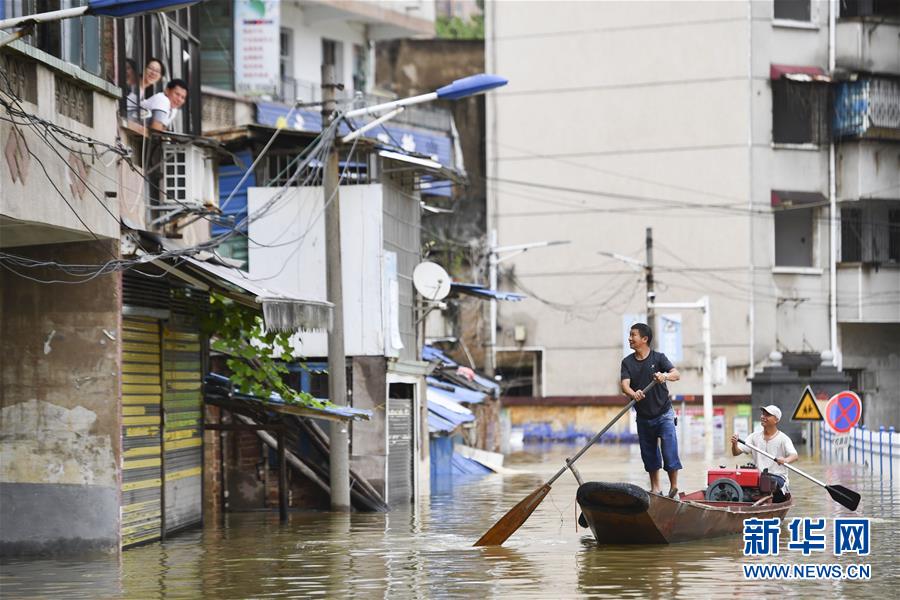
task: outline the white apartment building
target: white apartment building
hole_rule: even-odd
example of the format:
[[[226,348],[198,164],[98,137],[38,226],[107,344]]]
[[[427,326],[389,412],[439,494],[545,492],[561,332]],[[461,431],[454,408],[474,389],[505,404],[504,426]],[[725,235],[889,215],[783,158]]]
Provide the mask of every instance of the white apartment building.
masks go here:
[[[868,424],[900,426],[900,127],[900,8],[892,2],[766,0],[725,2],[491,2],[486,7],[486,70],[509,78],[510,85],[487,98],[488,227],[497,231],[499,246],[556,240],[572,243],[523,253],[501,263],[501,286],[526,292],[529,300],[500,307],[497,349],[499,372],[535,372],[533,396],[616,396],[624,328],[647,310],[643,274],[645,228],[652,227],[656,302],[692,302],[707,294],[711,303],[712,355],[728,368],[714,395],[749,398],[751,379],[775,350],[789,356],[812,356],[829,350],[865,397]],[[682,381],[672,386],[672,393],[701,395],[702,349],[699,311],[658,309],[657,313],[681,315]]]

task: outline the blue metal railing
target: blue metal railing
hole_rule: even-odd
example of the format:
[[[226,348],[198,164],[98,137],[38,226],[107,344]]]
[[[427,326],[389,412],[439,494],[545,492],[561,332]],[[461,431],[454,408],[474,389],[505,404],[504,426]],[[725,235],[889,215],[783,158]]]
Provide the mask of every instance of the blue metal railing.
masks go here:
[[[846,434],[840,435],[834,433],[822,424],[819,436],[823,459],[831,461],[838,460],[866,466],[870,471],[878,473],[880,477],[893,481],[896,460],[900,469],[900,435],[893,426],[887,427],[868,428],[864,425],[853,429]]]

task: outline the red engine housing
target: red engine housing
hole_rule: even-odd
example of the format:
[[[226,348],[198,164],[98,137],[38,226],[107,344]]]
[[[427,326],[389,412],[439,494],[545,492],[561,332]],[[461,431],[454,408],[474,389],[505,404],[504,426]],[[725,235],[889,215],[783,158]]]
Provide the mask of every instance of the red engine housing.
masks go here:
[[[741,468],[733,469],[720,469],[712,469],[708,470],[707,479],[707,485],[711,484],[717,480],[723,478],[727,478],[735,481],[743,488],[758,488],[759,484],[760,472],[758,469],[745,469]]]

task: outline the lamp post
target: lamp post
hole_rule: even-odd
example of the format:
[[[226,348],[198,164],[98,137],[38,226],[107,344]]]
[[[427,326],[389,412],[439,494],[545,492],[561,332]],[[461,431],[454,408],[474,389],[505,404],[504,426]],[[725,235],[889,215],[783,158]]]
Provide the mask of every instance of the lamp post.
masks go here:
[[[534,248],[570,244],[570,240],[558,241],[544,241],[504,246],[497,246],[497,232],[494,228],[490,233],[489,247],[488,252],[489,284],[491,292],[496,292],[498,287],[498,264],[503,261]],[[497,299],[492,297],[490,301],[489,312],[489,346],[488,359],[485,368],[487,374],[492,377],[496,374],[496,340],[497,318]],[[506,253],[506,256],[499,256]]]
[[[329,400],[340,406],[346,405],[346,360],[344,348],[344,335],[340,228],[339,159],[336,145],[332,145],[325,163],[324,180],[323,184],[325,204],[326,236],[327,290],[328,301],[334,305],[332,323],[328,336]],[[340,114],[336,112],[334,69],[333,65],[322,65],[323,131],[336,119],[347,119],[371,115],[376,119],[341,139],[345,144],[391,118],[409,106],[441,99],[454,100],[482,93],[507,84],[507,79],[493,75],[479,74],[460,79],[429,93],[353,110]],[[336,422],[332,424],[330,442],[330,462],[331,506],[334,511],[348,511],[350,507],[349,468],[349,439],[346,423]]]
[[[713,449],[713,418],[712,385],[711,331],[710,310],[709,296],[703,296],[697,302],[677,303],[653,303],[653,308],[676,309],[698,309],[702,311],[702,336],[704,348],[702,372],[704,431],[704,455],[707,462],[712,461]]]

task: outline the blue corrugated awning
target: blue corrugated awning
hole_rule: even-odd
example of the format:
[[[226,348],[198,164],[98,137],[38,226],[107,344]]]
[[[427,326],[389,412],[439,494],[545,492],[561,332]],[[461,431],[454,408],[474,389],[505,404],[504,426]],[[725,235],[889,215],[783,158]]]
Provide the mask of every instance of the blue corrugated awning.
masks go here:
[[[459,365],[438,349],[429,345],[423,346],[422,359],[429,362],[437,361],[441,362],[443,366],[455,367]]]
[[[475,404],[484,402],[487,396],[484,393],[469,389],[446,382],[441,381],[434,377],[427,377],[428,387],[428,394],[433,393],[444,396],[450,400],[460,403]]]
[[[483,475],[492,473],[493,471],[487,467],[479,463],[456,452],[454,452],[451,458],[451,469],[454,474],[473,475]]]
[[[440,432],[447,433],[451,432],[461,425],[476,420],[471,411],[448,397],[435,394],[433,388],[429,386],[427,393],[428,421],[430,432]]]
[[[288,404],[278,395],[274,393],[267,399],[234,391],[234,386],[229,378],[220,374],[210,373],[204,379],[206,391],[204,396],[218,394],[242,402],[251,402],[265,405],[267,409],[277,412],[286,412],[303,416],[318,417],[335,420],[369,420],[372,415],[372,411],[345,406],[327,405],[323,407],[313,407],[302,405]]]
[[[453,282],[451,285],[451,291],[464,294],[487,299],[493,299],[517,302],[528,297],[523,294],[493,290],[489,289],[477,284],[459,283]]]
[[[442,418],[435,413],[429,410],[427,416],[428,427],[430,433],[451,433],[457,426],[457,424]]]
[[[429,345],[424,345],[422,352],[422,359],[428,362],[439,362],[443,368],[455,368],[460,366],[455,362],[438,349]],[[484,376],[475,373],[473,380],[483,388],[492,390],[499,391],[499,384]]]

